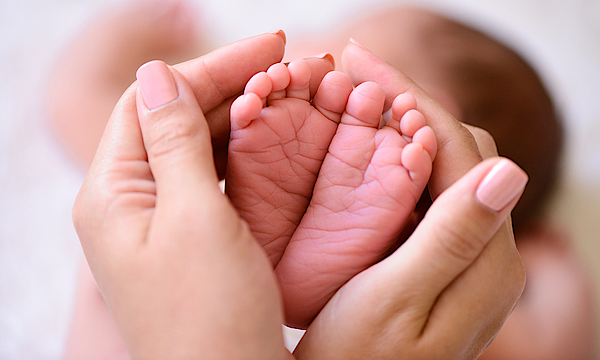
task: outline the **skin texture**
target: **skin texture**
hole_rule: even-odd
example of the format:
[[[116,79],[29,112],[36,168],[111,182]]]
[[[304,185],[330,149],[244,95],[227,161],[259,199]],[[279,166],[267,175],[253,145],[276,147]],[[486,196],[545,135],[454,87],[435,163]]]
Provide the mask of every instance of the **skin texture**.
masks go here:
[[[323,79],[314,98],[310,97],[308,85],[312,75],[306,60],[295,60],[287,66],[280,63],[253,77],[246,86],[245,94],[236,100],[232,106],[231,115],[232,128],[229,151],[226,192],[241,215],[249,224],[258,241],[266,250],[274,266],[278,264],[288,243],[307,208],[318,174],[352,90],[352,85],[345,73],[331,72]]]
[[[324,161],[307,210],[275,270],[283,293],[287,324],[296,327],[306,327],[338,289],[355,275],[380,260],[395,242],[399,233],[410,216],[427,183],[437,146],[435,136],[420,113],[409,107],[417,105],[413,98],[399,97],[396,106],[397,111],[384,128],[378,129],[384,97],[383,91],[376,83],[368,82],[357,86],[350,95],[347,106]],[[413,138],[410,142],[405,137]]]
[[[110,228],[111,221],[122,227],[136,222],[122,221],[127,211],[121,212],[126,205],[130,207],[132,198],[119,196],[130,194],[144,198],[143,208],[141,217],[134,216],[141,224],[147,224],[148,217],[156,215],[161,221],[156,220],[156,224],[172,222],[178,230],[182,229],[181,224],[165,215],[164,210],[156,211],[162,206],[157,197],[152,201],[152,192],[158,189],[164,189],[163,194],[169,194],[171,188],[159,186],[161,177],[156,175],[161,174],[161,163],[144,157],[140,154],[153,156],[162,152],[154,152],[155,144],[152,140],[152,127],[147,127],[148,123],[142,122],[144,130],[135,127],[147,115],[146,121],[154,116],[169,118],[164,112],[160,115],[148,115],[143,112],[138,116],[134,100],[136,91],[133,87],[121,101],[113,119],[89,177],[81,193],[74,211],[74,218],[83,241],[93,270],[97,279],[105,279],[100,281],[105,298],[109,300],[113,314],[126,314],[116,316],[125,334],[130,334],[127,343],[130,348],[140,352],[135,354],[143,354],[144,351],[157,350],[152,348],[144,349],[148,344],[139,340],[146,328],[135,321],[122,320],[134,312],[118,310],[120,304],[125,304],[123,308],[142,308],[141,313],[152,310],[158,314],[165,309],[160,303],[165,293],[157,293],[156,297],[148,296],[154,289],[150,287],[141,286],[137,289],[146,289],[140,293],[130,292],[127,283],[154,280],[171,290],[178,287],[171,281],[166,281],[170,270],[176,269],[179,274],[183,271],[194,270],[194,268],[186,268],[190,254],[178,252],[175,254],[182,257],[182,264],[176,267],[171,264],[166,265],[160,262],[163,272],[157,273],[141,274],[147,260],[168,253],[156,250],[134,255],[140,248],[138,243],[126,249],[119,248],[115,245],[98,239],[94,240],[95,234],[102,234]],[[281,37],[268,34],[238,43],[234,46],[221,49],[204,57],[182,64],[177,67],[182,77],[178,79],[178,84],[188,82],[191,88],[188,94],[193,93],[207,119],[206,123],[212,136],[213,151],[217,170],[221,175],[225,165],[226,149],[229,133],[228,109],[231,101],[241,93],[243,86],[253,74],[280,60],[283,55],[284,42]],[[436,132],[441,135],[440,150],[447,149],[446,153],[453,153],[457,157],[444,156],[434,165],[433,190],[434,197],[475,164],[479,160],[478,149],[469,133],[450,117],[439,109],[438,105],[430,102],[427,96],[414,90],[421,112],[428,108],[428,103],[432,117],[428,120],[437,127]],[[502,322],[506,310],[504,304],[512,303],[522,281],[519,277],[514,275],[519,269],[514,257],[508,256],[499,256],[498,262],[485,263],[478,268],[464,273],[496,273],[504,270],[502,266],[498,266],[499,261],[512,268],[514,272],[508,272],[506,281],[511,285],[505,287],[506,292],[494,295],[498,301],[491,303],[485,303],[481,306],[495,308],[500,304],[500,309],[487,316],[483,324],[473,332],[472,328],[465,329],[472,332],[470,337],[477,337],[483,332],[483,344],[494,332],[494,322],[488,319],[496,317],[495,322]],[[222,204],[223,214],[232,214],[222,200],[214,191],[212,172],[205,176],[207,194],[215,204]],[[322,59],[309,60],[314,73],[321,74],[314,77],[315,84],[319,83],[323,75],[333,67],[331,63]],[[206,126],[202,128],[196,128],[195,132],[204,140],[201,152],[210,160],[203,163],[203,169],[210,169],[212,165],[212,157],[208,156],[209,149],[206,145],[208,141]],[[185,353],[184,345],[178,346],[174,343],[151,343],[150,346],[166,346],[159,350],[173,353],[174,349],[181,350],[181,354]],[[155,237],[142,237],[151,245],[146,248],[165,246],[168,251],[169,246],[160,241],[161,236]],[[154,231],[162,227],[154,224],[151,228],[144,225],[130,231],[150,230]],[[399,76],[395,85],[401,87],[411,83]],[[164,206],[176,206],[178,202],[174,200],[166,201],[170,197],[165,195]],[[116,273],[120,273],[117,278],[124,279],[124,283],[118,286],[118,281],[108,281]],[[126,259],[136,258],[140,260],[124,263],[125,253],[133,256]],[[388,91],[390,87],[383,82],[379,81],[386,91],[387,101],[390,102]],[[143,328],[138,335],[129,327],[141,326]],[[308,339],[303,342],[303,349],[312,348]],[[141,174],[141,181],[130,181],[132,176]],[[134,154],[132,158],[114,156],[117,154]],[[503,248],[496,247],[492,252],[501,255]],[[222,75],[218,82],[211,78],[212,74]],[[128,193],[122,190],[133,185],[134,192]],[[190,249],[198,244],[184,244],[183,249]],[[171,309],[177,309],[176,299],[172,299]],[[112,286],[121,287],[122,292],[110,290]],[[101,182],[108,179],[119,180],[109,184]],[[251,241],[242,239],[241,244],[251,244]],[[130,299],[119,298],[125,294],[133,297]],[[390,339],[390,349],[393,349],[394,339]],[[140,296],[148,298],[143,302],[138,301]],[[136,241],[140,241],[141,236],[132,236]],[[158,300],[158,304],[150,304],[152,299]],[[374,65],[366,61],[360,60],[368,66]],[[103,259],[113,259],[108,265]],[[273,349],[280,349],[279,344],[274,344]],[[234,227],[244,234],[243,226],[240,228]],[[148,161],[152,161],[157,166],[150,166]],[[311,91],[317,88],[311,82]],[[150,202],[157,206],[153,211]],[[471,343],[464,345],[471,350]],[[190,174],[188,180],[197,175]],[[440,171],[445,168],[454,171]],[[123,188],[112,186],[122,184]],[[198,107],[194,114],[198,117]],[[129,162],[135,158],[140,161]],[[166,351],[167,345],[173,346]],[[122,277],[122,273],[131,275]],[[267,315],[265,319],[274,319]],[[189,201],[189,194],[184,198]],[[176,318],[185,322],[187,319]],[[440,341],[449,340],[442,337]],[[175,194],[172,199],[179,198]],[[248,253],[257,254],[253,250]],[[385,108],[390,108],[386,102]],[[133,167],[127,167],[134,164],[138,164]],[[114,282],[116,285],[106,285]],[[476,293],[475,299],[480,298]],[[181,161],[185,162],[185,155]],[[189,296],[198,295],[188,293]],[[446,308],[453,309],[453,305]],[[130,120],[123,121],[124,117]],[[177,193],[175,188],[172,194]],[[138,122],[132,121],[134,117]],[[152,173],[152,178],[147,175]],[[99,219],[98,214],[103,214]],[[437,221],[444,220],[440,217]],[[254,245],[248,245],[251,249]],[[239,237],[244,238],[247,234]]]
[[[512,310],[524,287],[524,268],[515,246],[507,212],[492,214],[476,207],[473,213],[461,213],[456,218],[443,209],[437,212],[436,199],[440,196],[439,204],[445,204],[448,195],[440,195],[455,180],[481,161],[481,155],[472,134],[452,117],[411,80],[358,44],[352,42],[344,49],[343,66],[355,84],[370,80],[379,83],[386,92],[385,112],[391,105],[391,101],[400,93],[408,92],[417,99],[418,108],[425,116],[438,137],[438,152],[429,186],[434,203],[425,218],[407,242],[389,258],[357,276],[338,292],[309,328],[295,353],[298,358],[381,358],[397,358],[401,353],[403,358],[416,359],[476,358],[492,340]],[[387,301],[391,289],[403,289],[402,283],[389,287],[379,287],[370,278],[371,274],[391,279],[402,279],[412,286],[418,286],[410,280],[427,285],[431,293],[403,292],[408,299],[401,296],[391,303]],[[414,260],[404,254],[419,251],[413,238],[420,238],[421,233],[435,245],[428,249],[429,260],[418,258]],[[415,274],[415,266],[410,269],[402,268],[413,261],[426,263],[432,259],[441,266],[440,273]],[[450,238],[442,240],[427,219],[434,221],[445,220],[453,224]],[[331,324],[344,318],[343,309],[352,308],[359,318],[348,318],[349,324],[334,328]],[[362,311],[356,311],[359,304],[352,302],[354,292],[369,295]],[[364,331],[349,340],[343,329],[355,328],[357,322]],[[404,329],[413,336],[401,339],[388,336]],[[399,268],[414,276],[399,277],[395,271]],[[483,242],[467,238],[465,234],[480,235]],[[478,167],[478,172],[490,164],[490,160]],[[380,347],[380,341],[385,341],[386,347]],[[380,334],[376,341],[371,334]],[[380,333],[374,329],[388,329]]]
[[[295,60],[287,66],[280,63],[253,77],[246,86],[245,94],[233,103],[231,113],[232,130],[229,151],[226,192],[272,261],[282,291],[287,326],[305,328],[340,287],[351,278],[383,257],[410,216],[428,181],[437,146],[435,136],[416,107],[416,100],[410,95],[399,96],[394,102],[394,111],[389,112],[387,125],[378,130],[384,98],[383,90],[376,83],[364,83],[353,90],[349,78],[341,72],[329,72],[320,84],[314,99],[309,98],[310,69],[304,60]]]
[[[349,27],[316,42],[302,44],[286,51],[290,57],[302,56],[302,51],[309,53],[327,50],[336,56],[341,53],[349,37],[353,37],[391,65],[411,78],[460,121],[484,128],[493,136],[500,154],[514,160],[529,174],[530,180],[522,198],[512,213],[516,241],[524,256],[528,270],[527,300],[519,302],[515,311],[488,351],[480,359],[516,359],[520,356],[529,359],[593,359],[598,356],[594,352],[597,323],[593,304],[596,300],[590,288],[590,275],[581,259],[574,255],[573,240],[564,230],[554,228],[555,220],[546,218],[545,207],[551,198],[559,175],[565,133],[560,116],[541,78],[527,61],[507,45],[476,29],[431,11],[408,6],[393,6],[368,18],[350,23]],[[563,272],[550,277],[540,276],[539,264],[555,261],[554,268]],[[564,306],[550,307],[553,302],[549,299],[562,299]],[[428,203],[424,200],[417,215],[424,213]],[[564,294],[570,294],[572,298],[567,300]],[[558,237],[561,246],[555,246]]]

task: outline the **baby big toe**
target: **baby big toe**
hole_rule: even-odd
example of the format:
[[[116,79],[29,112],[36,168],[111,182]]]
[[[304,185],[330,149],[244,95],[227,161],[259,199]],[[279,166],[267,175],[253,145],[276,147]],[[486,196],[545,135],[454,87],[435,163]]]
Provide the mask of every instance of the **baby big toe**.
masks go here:
[[[347,75],[341,72],[333,71],[326,74],[319,86],[313,102],[315,107],[325,116],[332,121],[336,123],[339,123],[348,101],[348,98],[353,89],[351,81]]]
[[[341,123],[349,125],[365,126],[375,128],[379,126],[385,98],[385,94],[383,88],[377,84],[372,82],[365,82],[356,87],[350,94],[346,108],[346,112],[342,118]]]

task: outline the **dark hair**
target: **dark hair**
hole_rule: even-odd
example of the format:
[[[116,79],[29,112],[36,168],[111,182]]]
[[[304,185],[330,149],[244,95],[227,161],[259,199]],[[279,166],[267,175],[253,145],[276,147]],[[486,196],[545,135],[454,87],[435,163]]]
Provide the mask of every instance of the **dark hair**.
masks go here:
[[[528,173],[530,180],[521,200],[513,212],[513,222],[516,232],[527,226],[540,215],[557,179],[563,143],[563,130],[559,116],[549,95],[539,76],[527,62],[512,49],[477,30],[430,11],[411,7],[389,8],[357,29],[356,35],[362,43],[361,33],[385,41],[386,46],[364,42],[393,65],[413,79],[450,111],[458,120],[487,130],[496,140],[499,154],[513,160]],[[409,51],[402,45],[409,45]],[[397,47],[391,46],[396,41]]]
[[[436,62],[440,67],[435,72],[444,72],[443,88],[445,92],[451,95],[461,112],[457,115],[460,121],[486,129],[496,140],[499,154],[510,158],[518,164],[528,173],[530,180],[521,200],[513,212],[513,222],[516,233],[539,217],[558,177],[560,158],[563,146],[563,128],[555,107],[544,85],[538,75],[528,63],[514,51],[483,33],[449,19],[444,19],[438,25],[440,30],[429,34],[436,37],[433,42],[436,46],[435,56],[441,57]],[[439,50],[445,48],[450,51]]]

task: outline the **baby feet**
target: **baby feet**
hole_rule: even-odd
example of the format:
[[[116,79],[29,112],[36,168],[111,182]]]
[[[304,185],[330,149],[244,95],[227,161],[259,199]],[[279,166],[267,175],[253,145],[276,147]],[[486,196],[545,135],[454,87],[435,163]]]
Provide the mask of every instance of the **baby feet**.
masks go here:
[[[238,98],[231,106],[231,136],[229,148],[226,192],[243,219],[247,221],[259,243],[263,246],[275,267],[308,205],[317,176],[345,107],[352,85],[348,77],[341,72],[330,72],[322,80],[313,99],[309,89],[311,71],[307,61],[299,60],[290,63],[287,67],[283,64],[275,64],[265,72],[258,73],[247,84],[244,95]]]
[[[287,248],[276,270],[283,296],[287,323],[295,327],[306,327],[336,291],[348,280],[380,259],[395,241],[415,207],[429,179],[437,147],[436,138],[431,128],[426,125],[424,116],[416,109],[416,100],[410,94],[402,94],[394,100],[387,125],[378,129],[385,97],[383,89],[377,84],[368,82],[358,86],[351,94],[340,124],[330,146],[314,189],[310,204]]]
[[[426,125],[424,116],[416,109],[416,100],[409,94],[398,95],[386,117],[390,119],[384,127],[379,126],[385,98],[384,90],[376,83],[363,83],[353,90],[348,78],[343,73],[331,72],[324,78],[311,105],[308,87],[310,70],[303,61],[289,63],[287,70],[283,64],[275,64],[265,73],[257,74],[247,85],[245,95],[236,100],[231,109],[232,132],[229,153],[227,184],[228,194],[271,258],[282,290],[287,324],[294,327],[306,327],[338,289],[353,276],[381,259],[393,244],[415,207],[429,179],[437,145],[433,130]]]

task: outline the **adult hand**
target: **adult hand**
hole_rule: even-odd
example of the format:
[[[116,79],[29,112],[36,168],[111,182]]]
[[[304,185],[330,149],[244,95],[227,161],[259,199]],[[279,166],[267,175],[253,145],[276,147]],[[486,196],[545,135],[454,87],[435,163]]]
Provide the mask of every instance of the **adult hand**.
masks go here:
[[[525,278],[522,262],[514,244],[509,215],[521,194],[527,177],[515,164],[506,159],[494,158],[481,162],[482,156],[473,135],[412,81],[358,44],[352,43],[345,48],[343,59],[344,68],[356,85],[365,81],[376,81],[386,90],[386,110],[390,108],[392,100],[400,93],[409,92],[417,99],[418,108],[425,116],[438,137],[438,151],[429,185],[430,194],[434,202],[424,219],[404,245],[386,259],[353,278],[334,296],[307,330],[295,353],[298,359],[326,358],[345,359],[467,359],[476,358],[491,341],[510,313],[523,290]],[[485,148],[486,157],[494,150]]]
[[[133,358],[172,358],[283,359],[291,356],[284,347],[281,329],[282,313],[278,290],[268,259],[226,198],[219,190],[217,173],[214,166],[209,127],[201,109],[205,109],[213,126],[219,126],[229,118],[220,108],[227,107],[229,97],[239,93],[252,73],[267,68],[276,56],[264,56],[283,48],[282,37],[267,34],[236,43],[198,60],[182,65],[181,69],[196,89],[195,94],[183,75],[160,62],[150,63],[138,71],[139,89],[136,83],[125,93],[114,110],[94,160],[75,203],[73,212],[74,222],[90,267]]]
[[[174,66],[193,87],[192,91],[206,116],[211,133],[216,166],[220,169],[225,169],[227,154],[227,143],[229,136],[229,104],[242,92],[249,78],[257,72],[265,70],[272,64],[282,60],[286,35],[281,31],[239,41],[196,59]],[[90,237],[99,239],[106,236],[106,232],[93,233],[103,221],[108,229],[115,224],[119,212],[127,210],[119,200],[127,197],[127,191],[135,192],[137,187],[128,187],[125,192],[119,190],[119,184],[130,184],[139,186],[152,181],[137,181],[135,177],[141,174],[134,169],[135,165],[128,153],[137,154],[139,165],[143,164],[142,157],[143,150],[139,126],[131,120],[136,116],[135,89],[130,89],[123,96],[116,109],[103,141],[102,147],[83,187],[74,210],[74,218],[81,235],[87,231]],[[106,318],[106,306],[103,300],[98,298],[95,286],[83,268],[82,284],[78,287],[78,305],[76,309],[66,357],[75,358],[117,358],[127,358],[121,347],[120,337],[116,332],[114,320]],[[314,76],[310,91],[315,92],[321,78],[334,67],[332,56],[307,59]],[[90,334],[89,327],[91,323],[94,328],[95,336],[86,336],[81,334]],[[116,202],[120,205],[104,211],[105,206]],[[95,275],[103,264],[96,264]],[[133,216],[136,208],[130,208],[129,214]],[[194,118],[202,118],[201,114],[194,113]],[[90,241],[89,237],[81,239],[85,242]],[[141,207],[144,213],[150,211]],[[237,214],[232,219],[237,220]]]

